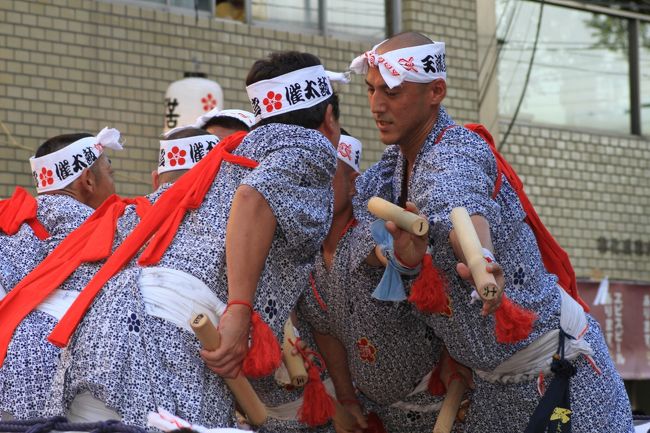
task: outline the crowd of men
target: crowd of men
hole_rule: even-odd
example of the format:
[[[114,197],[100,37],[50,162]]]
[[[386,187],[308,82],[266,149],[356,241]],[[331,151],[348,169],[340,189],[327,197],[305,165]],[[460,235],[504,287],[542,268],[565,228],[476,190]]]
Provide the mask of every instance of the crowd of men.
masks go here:
[[[107,149],[121,150],[119,131],[107,128],[96,134],[66,134],[47,139],[30,160],[38,194],[36,199],[21,188],[0,204],[0,347],[0,408],[4,420],[64,415],[71,421],[119,420],[142,428],[159,428],[150,413],[210,428],[245,428],[263,432],[431,432],[448,389],[453,382],[463,383],[467,400],[453,429],[457,432],[633,432],[630,406],[621,378],[616,372],[597,322],[583,308],[568,259],[549,258],[547,244],[559,249],[548,233],[532,223],[534,213],[513,170],[495,150],[487,131],[455,124],[442,104],[446,94],[445,44],[410,31],[392,37],[351,61],[350,70],[365,77],[370,109],[385,150],[379,161],[361,173],[361,143],[340,128],[338,98],[328,72],[314,54],[280,51],[253,63],[245,80],[253,111],[229,110],[211,112],[191,125],[170,130],[161,141],[151,195],[130,199],[116,196]],[[501,295],[492,299],[477,292],[449,213],[455,207],[466,207]],[[419,236],[370,214],[366,204],[375,195],[429,219],[430,231]],[[258,426],[240,417],[248,403],[235,400],[233,383],[245,377],[265,407],[265,421]],[[203,349],[189,322],[194,313],[204,313],[218,328],[221,344],[214,350]],[[305,386],[296,386],[282,358],[301,356],[309,378]],[[289,318],[299,336],[282,353]]]

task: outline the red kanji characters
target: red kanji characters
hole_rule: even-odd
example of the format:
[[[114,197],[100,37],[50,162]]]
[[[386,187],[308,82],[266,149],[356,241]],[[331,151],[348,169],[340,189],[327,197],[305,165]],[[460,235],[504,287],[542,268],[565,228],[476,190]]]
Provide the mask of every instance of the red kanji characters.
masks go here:
[[[338,153],[339,153],[341,157],[346,158],[351,161],[352,148],[350,144],[344,142],[340,142],[338,146]]]
[[[412,56],[407,59],[401,58],[397,61],[408,71],[418,72],[418,69],[415,67],[414,62],[414,57]]]

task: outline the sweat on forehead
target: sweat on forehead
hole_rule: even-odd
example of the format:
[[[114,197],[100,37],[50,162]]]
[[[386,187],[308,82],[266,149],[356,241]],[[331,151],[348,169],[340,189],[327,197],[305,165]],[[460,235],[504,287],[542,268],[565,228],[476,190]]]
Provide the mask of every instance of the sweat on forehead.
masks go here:
[[[431,44],[432,40],[422,34],[415,32],[404,32],[406,33],[401,33],[394,36],[381,43],[377,48],[377,53],[382,54],[391,51],[408,47]]]

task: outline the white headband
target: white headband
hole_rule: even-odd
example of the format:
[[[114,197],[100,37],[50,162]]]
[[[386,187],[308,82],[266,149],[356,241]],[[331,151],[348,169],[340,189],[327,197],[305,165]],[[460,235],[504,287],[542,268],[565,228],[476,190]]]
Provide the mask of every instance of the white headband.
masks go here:
[[[399,85],[404,81],[419,83],[428,83],[438,79],[446,80],[445,47],[444,42],[434,42],[430,44],[408,47],[386,52],[379,55],[376,50],[383,42],[357,57],[351,62],[349,69],[358,74],[366,74],[369,67],[378,67],[382,77],[390,89]]]
[[[103,153],[104,148],[119,150],[123,148],[120,142],[120,132],[116,129],[105,127],[94,137],[84,137],[57,151],[37,158],[33,156],[29,159],[38,194],[39,193],[62,189],[80,177],[84,169],[90,167]]]
[[[209,134],[204,135],[189,137],[172,140],[160,140],[160,146],[159,161],[157,170],[159,174],[170,171],[179,170],[188,170],[195,166],[210,150],[215,147],[219,140],[216,136]]]
[[[329,98],[333,92],[329,77],[322,65],[317,65],[297,70],[277,77],[254,83],[246,87],[247,93],[257,120],[267,118],[288,112],[311,107]]]
[[[337,150],[337,157],[354,169],[357,173],[361,173],[360,166],[362,147],[362,143],[357,139],[348,135],[341,135]]]
[[[167,138],[174,133],[184,129],[193,128],[202,129],[212,118],[228,117],[236,119],[242,122],[250,129],[255,123],[255,116],[251,113],[247,111],[235,109],[220,110],[215,108],[198,117],[193,124],[180,126],[173,128],[162,134],[164,138]]]

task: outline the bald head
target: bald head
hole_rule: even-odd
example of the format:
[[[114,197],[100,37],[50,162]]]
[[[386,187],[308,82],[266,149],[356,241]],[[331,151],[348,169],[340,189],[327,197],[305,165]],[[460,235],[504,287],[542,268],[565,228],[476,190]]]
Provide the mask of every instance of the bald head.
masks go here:
[[[383,42],[377,49],[377,54],[383,54],[387,52],[408,47],[431,44],[432,40],[422,34],[415,32],[405,32],[396,35]]]

